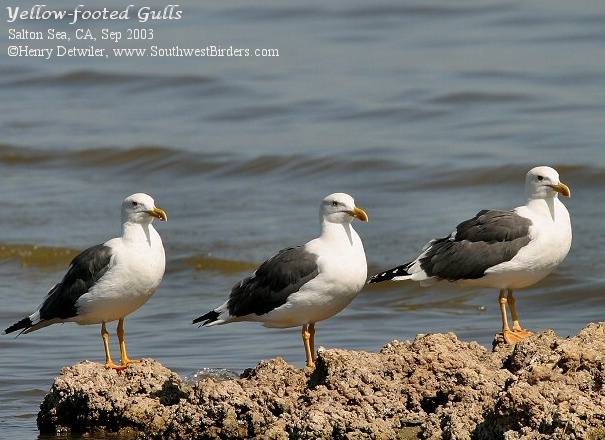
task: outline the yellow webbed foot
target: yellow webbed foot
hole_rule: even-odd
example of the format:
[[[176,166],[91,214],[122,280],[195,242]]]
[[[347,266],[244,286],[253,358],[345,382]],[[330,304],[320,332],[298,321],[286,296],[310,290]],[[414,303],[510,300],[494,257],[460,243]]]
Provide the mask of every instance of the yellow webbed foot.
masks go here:
[[[141,360],[135,360],[128,358],[122,358],[121,360],[121,364],[124,368],[128,366],[129,364],[134,363],[141,363]]]
[[[108,369],[113,369],[119,371],[121,371],[127,368],[127,365],[118,365],[113,362],[114,361],[109,361],[105,364],[105,368]]]
[[[525,330],[517,330],[513,331],[509,330],[504,330],[503,333],[504,339],[507,344],[513,345],[522,340],[532,335],[532,332]]]

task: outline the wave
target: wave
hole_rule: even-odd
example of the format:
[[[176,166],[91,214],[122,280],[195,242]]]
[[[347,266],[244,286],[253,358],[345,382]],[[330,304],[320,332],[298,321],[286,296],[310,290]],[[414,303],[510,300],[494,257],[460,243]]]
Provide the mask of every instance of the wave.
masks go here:
[[[3,167],[20,168],[29,172],[34,167],[72,172],[76,170],[94,170],[104,172],[109,175],[145,169],[147,173],[180,177],[205,175],[218,178],[231,178],[261,176],[273,176],[290,179],[316,177],[321,178],[357,175],[376,176],[380,174],[381,185],[428,189],[439,187],[466,187],[486,184],[491,185],[517,182],[523,179],[527,170],[535,165],[547,165],[555,167],[561,175],[563,181],[590,186],[605,184],[605,170],[593,164],[568,166],[564,163],[550,162],[520,165],[510,163],[484,166],[484,161],[476,161],[481,152],[469,152],[467,156],[460,155],[456,164],[442,163],[432,163],[420,166],[406,162],[405,154],[397,150],[362,150],[350,153],[345,157],[339,153],[329,154],[269,154],[250,156],[244,154],[185,151],[163,146],[141,146],[129,149],[102,147],[79,151],[56,151],[50,152],[28,147],[0,144],[0,171]],[[369,179],[368,184],[372,185],[376,179]]]
[[[107,147],[95,148],[82,151],[72,151],[66,150],[49,152],[27,147],[4,144],[0,144],[0,164],[15,167],[30,167],[35,164],[41,165],[45,168],[71,169],[75,168],[114,169],[118,171],[126,171],[144,166],[146,170],[153,171],[159,169],[175,170],[179,172],[197,172],[216,169],[231,163],[231,156],[226,154],[214,154],[210,153],[198,154],[175,150],[170,148],[158,146],[142,146],[131,149],[123,149]]]
[[[164,75],[112,73],[92,70],[77,70],[53,75],[49,75],[43,72],[25,77],[14,78],[10,82],[6,82],[5,85],[15,87],[31,87],[40,86],[45,88],[50,85],[55,86],[69,87],[73,86],[79,88],[84,85],[87,86],[108,86],[112,88],[122,85],[140,84],[155,85],[162,85],[168,87],[175,87],[186,85],[195,85],[213,83],[219,81],[217,79],[205,76],[183,75]]]
[[[41,246],[33,244],[16,244],[0,243],[0,262],[18,261],[23,268],[40,268],[50,270],[58,270],[63,268],[67,269],[72,260],[81,252],[81,250],[63,247]],[[200,271],[209,271],[218,272],[226,274],[233,274],[243,272],[250,272],[254,270],[258,267],[258,263],[244,261],[223,259],[211,257],[207,256],[194,256],[167,262],[169,267],[178,267],[180,263],[184,263],[186,267]]]
[[[488,185],[522,185],[527,171],[532,167],[540,165],[546,165],[555,168],[559,173],[562,181],[572,186],[572,193],[574,187],[593,187],[600,185],[605,185],[605,177],[603,168],[588,166],[571,166],[561,163],[544,162],[544,163],[527,164],[524,168],[516,164],[510,164],[482,167],[463,168],[459,167],[446,169],[440,168],[439,172],[435,172],[433,177],[421,181],[413,188],[431,190],[442,187],[451,188],[461,188]]]
[[[507,6],[497,5],[484,5],[480,4],[472,5],[447,4],[435,5],[411,4],[400,4],[396,3],[391,4],[364,6],[349,5],[342,7],[332,5],[310,6],[302,6],[291,4],[283,4],[278,7],[273,6],[241,7],[227,9],[221,13],[222,16],[249,21],[297,20],[317,20],[318,17],[336,19],[340,18],[370,20],[378,18],[386,18],[391,19],[395,16],[401,16],[406,18],[427,17],[448,17],[454,14],[466,16],[473,14],[493,13],[499,11],[505,11],[511,8]]]
[[[243,272],[248,272],[253,271],[258,268],[258,263],[242,261],[221,259],[207,256],[195,256],[184,259],[185,262],[191,267],[196,270],[203,271],[214,271],[226,274],[233,274]]]
[[[50,270],[68,266],[73,259],[80,251],[74,249],[59,247],[38,246],[31,244],[0,244],[0,261],[19,261],[22,267],[36,267]]]
[[[124,172],[131,170],[144,169],[148,172],[168,173],[182,175],[198,175],[206,173],[223,177],[263,175],[267,173],[286,173],[290,176],[295,175],[301,176],[320,175],[333,171],[350,172],[365,170],[385,171],[398,169],[392,161],[379,159],[370,154],[362,155],[345,160],[338,154],[330,155],[272,154],[250,157],[225,153],[216,153],[184,151],[162,146],[141,146],[130,149],[103,147],[80,151],[60,151],[48,152],[28,147],[0,144],[0,166],[31,168],[34,164],[44,168],[71,169],[105,169],[109,171]]]

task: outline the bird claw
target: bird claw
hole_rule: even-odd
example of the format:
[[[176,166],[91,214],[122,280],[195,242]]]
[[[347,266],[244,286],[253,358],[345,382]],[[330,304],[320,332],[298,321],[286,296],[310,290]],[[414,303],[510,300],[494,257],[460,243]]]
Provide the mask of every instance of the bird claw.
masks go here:
[[[117,365],[113,361],[105,363],[105,367],[107,369],[113,369],[117,371],[122,371],[127,368],[127,364],[125,365]]]
[[[521,329],[516,329],[512,331],[510,330],[503,330],[503,334],[504,340],[507,344],[513,345],[526,338],[533,334],[530,331]]]
[[[121,359],[121,365],[125,367],[126,367],[130,364],[137,363],[141,363],[141,360],[135,360],[127,358],[123,359]]]

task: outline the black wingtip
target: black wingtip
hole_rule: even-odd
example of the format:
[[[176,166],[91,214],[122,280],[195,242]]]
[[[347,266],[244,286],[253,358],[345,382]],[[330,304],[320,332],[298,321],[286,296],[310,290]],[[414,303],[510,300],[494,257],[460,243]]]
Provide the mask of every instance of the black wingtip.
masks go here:
[[[192,325],[197,323],[202,322],[201,327],[217,320],[220,313],[214,310],[211,311],[197,318],[192,321]]]
[[[29,317],[26,317],[4,330],[4,333],[7,334],[14,332],[18,330],[22,330],[22,332],[33,326],[33,323]]]
[[[396,277],[410,275],[407,271],[409,264],[410,263],[403,265],[375,275],[368,280],[368,284],[376,283],[391,280]]]

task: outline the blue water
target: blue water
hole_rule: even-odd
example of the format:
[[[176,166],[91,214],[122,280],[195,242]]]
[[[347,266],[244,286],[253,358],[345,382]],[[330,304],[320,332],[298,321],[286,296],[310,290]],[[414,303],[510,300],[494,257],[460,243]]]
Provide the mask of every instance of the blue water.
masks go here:
[[[447,234],[458,223],[484,208],[508,209],[524,203],[523,182],[526,171],[536,165],[553,165],[573,191],[565,202],[572,216],[574,240],[569,256],[556,272],[540,283],[515,295],[522,323],[532,330],[554,329],[560,335],[576,334],[588,322],[602,320],[605,265],[602,192],[605,182],[605,26],[605,9],[600,2],[399,2],[393,1],[328,3],[322,2],[181,2],[182,18],[141,25],[136,21],[90,21],[70,26],[69,20],[7,22],[7,10],[0,7],[0,101],[0,168],[4,191],[0,191],[0,320],[5,327],[32,312],[69,264],[68,251],[83,249],[119,234],[119,206],[125,195],[146,191],[169,213],[169,223],[157,225],[166,245],[169,266],[161,288],[148,304],[125,320],[131,356],[152,357],[185,377],[207,367],[242,371],[263,359],[281,356],[298,367],[305,363],[299,329],[277,330],[250,323],[198,329],[191,320],[223,302],[231,286],[282,247],[303,243],[317,235],[318,201],[333,191],[349,192],[370,217],[370,223],[354,225],[364,241],[371,274],[410,260],[430,238]],[[405,283],[368,286],[345,312],[317,326],[317,345],[375,351],[392,339],[412,339],[419,333],[454,331],[463,340],[475,340],[488,347],[500,326],[497,292],[442,284],[427,288]],[[87,359],[103,362],[100,327],[66,324],[20,337],[0,337],[0,431],[18,440],[38,437],[35,419],[39,404],[62,367]],[[204,47],[278,49],[276,57],[163,57],[55,58],[8,57],[8,45],[56,48],[57,41],[9,41],[10,28],[45,32],[50,28],[74,34],[77,28],[127,32],[127,28],[154,29],[154,41],[93,42],[97,48]],[[88,3],[87,8],[125,9],[123,1]],[[72,9],[82,2],[54,1],[51,9]],[[133,6],[163,9],[165,4],[154,0]],[[73,39],[66,46],[88,47],[89,43]]]

